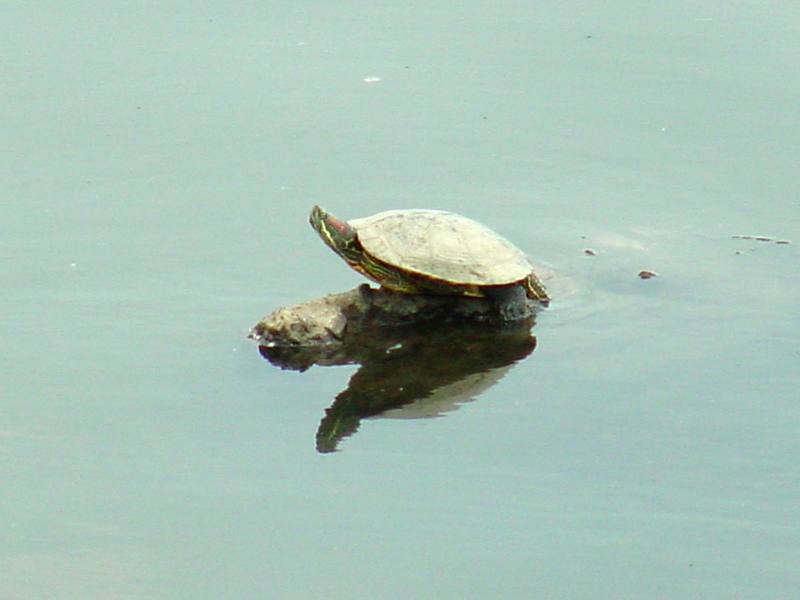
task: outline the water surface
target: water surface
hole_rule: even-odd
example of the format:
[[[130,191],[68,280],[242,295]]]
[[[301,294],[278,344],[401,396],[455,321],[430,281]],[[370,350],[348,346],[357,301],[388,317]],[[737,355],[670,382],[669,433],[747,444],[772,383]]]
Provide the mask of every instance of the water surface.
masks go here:
[[[168,6],[81,2],[46,7],[4,3],[2,124],[7,156],[0,174],[0,298],[2,345],[0,423],[0,598],[409,598],[790,598],[800,586],[797,441],[800,340],[798,285],[800,118],[800,12],[795,3],[594,3],[415,3],[405,6],[276,2],[229,7],[177,2]],[[358,367],[313,368],[302,374],[270,367],[244,336],[259,316],[279,306],[350,288],[360,282],[316,237],[305,221],[314,202],[346,218],[412,206],[460,211],[498,230],[554,270],[556,300],[535,324],[536,349],[477,397],[433,418],[369,418],[332,453],[318,454],[315,439],[320,420]],[[733,235],[762,235],[794,244],[734,239]],[[635,275],[643,268],[661,275],[645,282]]]

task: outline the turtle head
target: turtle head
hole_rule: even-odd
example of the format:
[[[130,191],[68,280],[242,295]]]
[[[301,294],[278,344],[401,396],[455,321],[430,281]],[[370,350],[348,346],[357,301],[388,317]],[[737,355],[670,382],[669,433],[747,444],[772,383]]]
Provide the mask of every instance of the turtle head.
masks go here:
[[[327,245],[351,265],[359,264],[362,260],[363,251],[357,238],[356,230],[346,222],[336,218],[315,205],[311,210],[309,221],[312,226]]]

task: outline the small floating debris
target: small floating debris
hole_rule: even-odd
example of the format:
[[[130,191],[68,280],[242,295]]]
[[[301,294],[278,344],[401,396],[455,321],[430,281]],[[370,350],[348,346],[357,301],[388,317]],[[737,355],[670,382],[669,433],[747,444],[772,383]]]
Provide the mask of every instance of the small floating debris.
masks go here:
[[[770,242],[772,243],[786,245],[792,242],[788,240],[778,239],[772,237],[760,235],[732,235],[731,237],[734,239],[751,240],[763,242]]]
[[[594,250],[590,248],[586,248],[585,250],[584,248],[584,254],[590,256],[596,256],[597,252]]]
[[[381,81],[381,77],[369,76],[362,79],[363,83],[376,83]]]
[[[660,276],[659,275],[659,274],[653,271],[647,270],[643,270],[638,273],[638,277],[641,279],[648,279],[652,278]]]

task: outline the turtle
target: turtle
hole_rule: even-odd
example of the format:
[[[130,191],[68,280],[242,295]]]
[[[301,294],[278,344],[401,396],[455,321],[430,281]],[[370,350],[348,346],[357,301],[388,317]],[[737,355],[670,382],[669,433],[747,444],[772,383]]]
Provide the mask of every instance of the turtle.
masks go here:
[[[384,287],[401,293],[460,296],[492,299],[496,302],[501,315],[508,320],[524,317],[526,296],[546,307],[550,301],[548,293],[525,254],[509,241],[487,227],[469,218],[447,211],[424,209],[391,210],[346,222],[335,217],[318,206],[313,206],[308,220],[325,243],[353,269]]]

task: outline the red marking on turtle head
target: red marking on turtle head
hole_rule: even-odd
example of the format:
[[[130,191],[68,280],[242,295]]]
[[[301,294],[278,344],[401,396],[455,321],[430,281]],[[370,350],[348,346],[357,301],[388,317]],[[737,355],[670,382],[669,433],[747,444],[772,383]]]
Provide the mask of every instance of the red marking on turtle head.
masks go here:
[[[347,223],[340,220],[330,215],[326,215],[326,220],[329,226],[333,227],[339,233],[344,236],[348,234],[350,227]]]

